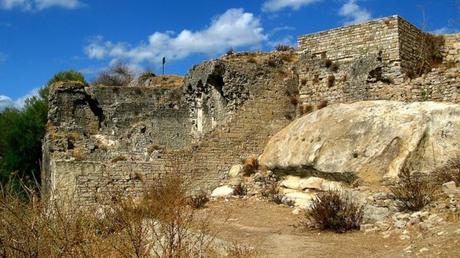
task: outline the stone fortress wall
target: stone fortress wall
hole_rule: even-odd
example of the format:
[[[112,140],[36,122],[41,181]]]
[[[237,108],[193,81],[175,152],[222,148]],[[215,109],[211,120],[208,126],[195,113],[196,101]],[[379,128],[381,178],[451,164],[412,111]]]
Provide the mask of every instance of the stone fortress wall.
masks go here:
[[[379,99],[409,101],[423,101],[430,100],[460,102],[458,67],[460,46],[458,34],[432,38],[440,40],[439,49],[429,49],[426,44],[430,44],[423,39],[428,35],[398,16],[391,16],[361,24],[348,26],[340,28],[299,37],[298,42],[301,59],[299,63],[300,99],[304,106],[315,106],[322,102],[335,103],[351,102],[361,100],[374,100]],[[434,53],[429,51],[438,51],[442,57],[442,62],[434,65],[430,72],[419,74],[420,65]]]
[[[44,154],[42,182],[45,190],[55,198],[65,195],[73,195],[81,205],[92,205],[102,196],[117,191],[135,195],[162,177],[182,171],[191,181],[194,189],[208,190],[218,185],[230,167],[253,155],[259,155],[271,137],[298,116],[320,105],[366,100],[383,99],[407,101],[424,101],[428,100],[460,102],[460,35],[446,35],[440,50],[444,59],[429,72],[409,78],[413,68],[420,64],[420,39],[424,33],[396,15],[362,24],[349,26],[299,37],[298,53],[291,51],[267,53],[238,53],[226,56],[194,66],[186,75],[183,84],[178,87],[159,85],[127,87],[86,86],[78,83],[63,83],[53,86],[50,92],[50,107],[48,128],[43,146]]]

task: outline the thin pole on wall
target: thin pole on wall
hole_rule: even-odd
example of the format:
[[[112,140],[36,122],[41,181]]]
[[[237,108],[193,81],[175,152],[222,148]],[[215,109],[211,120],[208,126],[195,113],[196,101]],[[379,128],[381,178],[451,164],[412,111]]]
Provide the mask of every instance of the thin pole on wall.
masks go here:
[[[165,65],[166,59],[164,56],[162,59],[162,73],[164,76],[165,72]]]

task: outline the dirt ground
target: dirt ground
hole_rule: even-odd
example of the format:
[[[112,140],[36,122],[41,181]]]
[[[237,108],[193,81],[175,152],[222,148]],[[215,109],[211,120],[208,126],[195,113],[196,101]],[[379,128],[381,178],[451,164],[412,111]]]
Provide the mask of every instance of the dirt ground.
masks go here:
[[[210,201],[206,207],[200,211],[200,215],[207,216],[212,227],[217,233],[217,237],[226,241],[235,242],[256,248],[260,253],[262,257],[288,257],[292,258],[299,257],[460,257],[460,222],[452,222],[425,232],[418,230],[410,230],[408,239],[401,239],[401,232],[394,231],[388,232],[373,232],[369,233],[355,232],[341,234],[312,230],[304,230],[298,227],[302,215],[293,215],[291,208],[261,200],[239,199]]]

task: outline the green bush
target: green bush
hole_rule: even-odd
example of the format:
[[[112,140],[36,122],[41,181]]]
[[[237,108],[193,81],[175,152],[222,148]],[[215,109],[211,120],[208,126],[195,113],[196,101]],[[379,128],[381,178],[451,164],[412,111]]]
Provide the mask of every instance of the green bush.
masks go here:
[[[79,72],[74,70],[69,70],[67,71],[62,71],[57,73],[48,81],[47,86],[49,86],[57,82],[66,81],[79,81],[85,84],[86,84],[86,82],[83,75]]]
[[[41,149],[41,141],[45,133],[45,128],[47,121],[48,104],[47,100],[48,96],[48,89],[45,87],[40,90],[39,95],[30,98],[26,100],[25,107],[21,110],[9,108],[0,113],[0,148],[0,179],[3,185],[8,184],[13,188],[17,189],[20,184],[16,181],[19,179],[30,185],[34,185],[40,181],[40,162],[42,154]]]

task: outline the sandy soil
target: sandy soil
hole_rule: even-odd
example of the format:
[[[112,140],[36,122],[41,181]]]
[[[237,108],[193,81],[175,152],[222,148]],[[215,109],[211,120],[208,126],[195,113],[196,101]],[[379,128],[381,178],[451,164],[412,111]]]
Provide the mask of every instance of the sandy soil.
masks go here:
[[[460,257],[460,222],[453,222],[423,233],[418,230],[410,231],[408,239],[401,239],[401,232],[374,232],[370,233],[356,232],[341,234],[330,232],[322,232],[314,230],[304,230],[298,227],[298,223],[301,218],[301,215],[293,215],[290,208],[265,201],[253,200],[232,199],[226,200],[211,201],[206,208],[200,210],[200,215],[207,216],[213,229],[217,231],[217,237],[230,242],[236,242],[251,246],[260,251],[262,257],[388,257]]]

